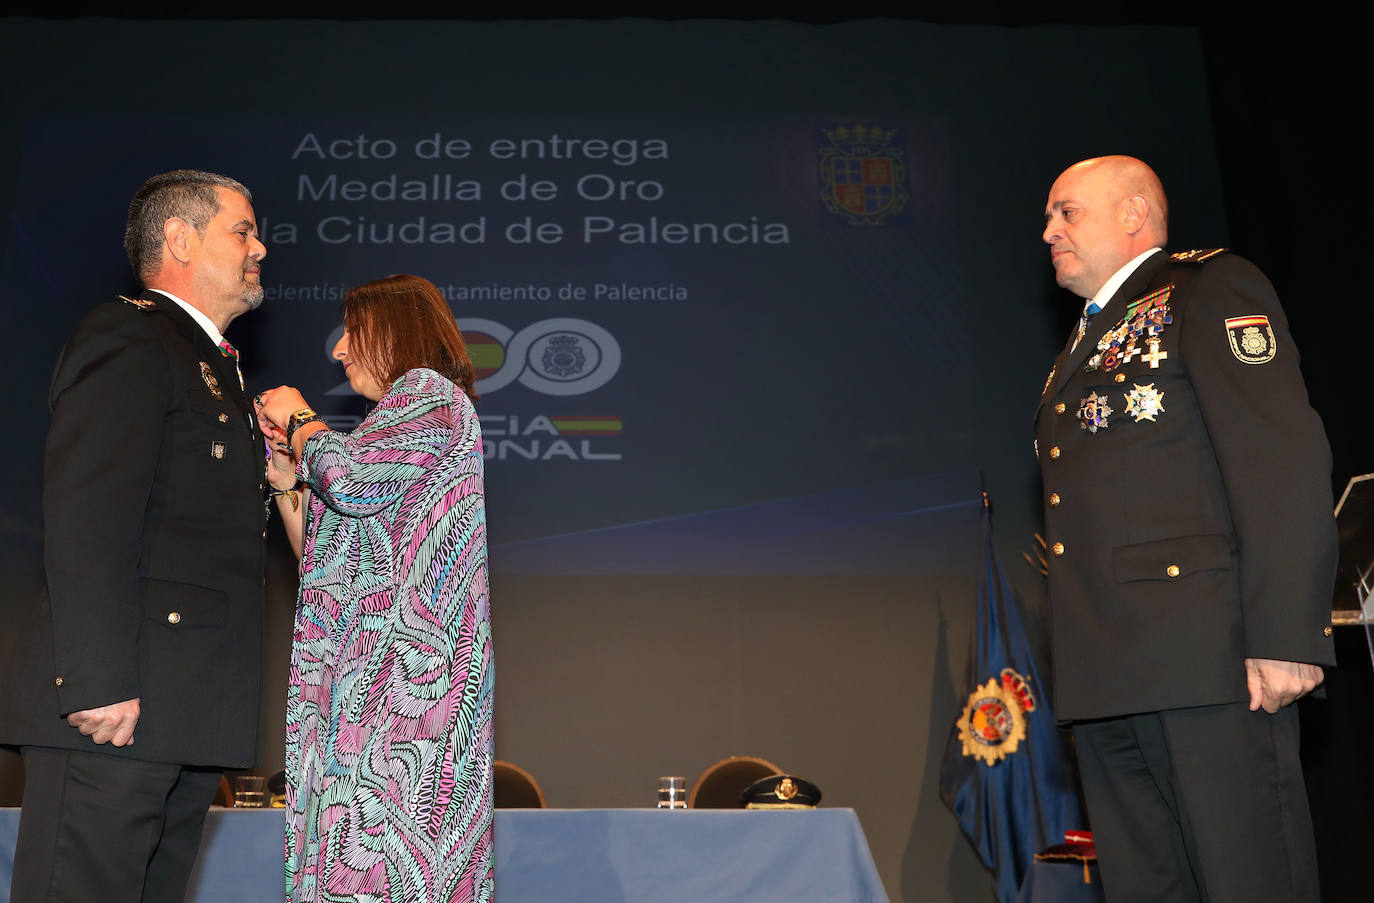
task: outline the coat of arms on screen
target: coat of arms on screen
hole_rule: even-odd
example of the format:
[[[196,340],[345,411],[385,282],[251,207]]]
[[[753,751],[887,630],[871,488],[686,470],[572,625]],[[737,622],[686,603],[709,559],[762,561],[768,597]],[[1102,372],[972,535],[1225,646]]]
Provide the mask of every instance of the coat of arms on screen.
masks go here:
[[[963,755],[978,757],[990,767],[1016,751],[1020,743],[1026,736],[1025,716],[1036,709],[1034,697],[1025,678],[1010,668],[1004,668],[999,679],[993,678],[972,692],[957,724]]]
[[[820,128],[818,136],[818,157],[822,204],[831,215],[844,218],[850,225],[882,225],[905,209],[910,196],[907,187],[908,176],[900,130],[876,125],[854,124]]]

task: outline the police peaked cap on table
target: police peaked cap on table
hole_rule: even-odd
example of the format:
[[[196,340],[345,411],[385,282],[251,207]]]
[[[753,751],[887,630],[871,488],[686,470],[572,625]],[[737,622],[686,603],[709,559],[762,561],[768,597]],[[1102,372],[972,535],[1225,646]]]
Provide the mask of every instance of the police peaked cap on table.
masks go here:
[[[741,802],[748,809],[779,809],[814,808],[820,801],[822,793],[814,783],[794,775],[778,774],[762,778],[749,785],[740,795]]]

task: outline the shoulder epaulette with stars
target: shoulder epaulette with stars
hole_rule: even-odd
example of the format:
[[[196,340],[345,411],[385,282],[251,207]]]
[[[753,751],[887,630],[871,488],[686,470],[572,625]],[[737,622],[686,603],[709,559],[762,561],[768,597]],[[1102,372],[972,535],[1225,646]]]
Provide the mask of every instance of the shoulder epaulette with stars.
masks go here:
[[[120,300],[137,308],[144,311],[150,311],[159,309],[157,304],[154,300],[139,298],[133,298],[122,295],[118,295]]]
[[[1170,261],[1180,263],[1202,263],[1216,256],[1228,252],[1228,248],[1214,248],[1210,249],[1196,249],[1178,252],[1169,255]]]

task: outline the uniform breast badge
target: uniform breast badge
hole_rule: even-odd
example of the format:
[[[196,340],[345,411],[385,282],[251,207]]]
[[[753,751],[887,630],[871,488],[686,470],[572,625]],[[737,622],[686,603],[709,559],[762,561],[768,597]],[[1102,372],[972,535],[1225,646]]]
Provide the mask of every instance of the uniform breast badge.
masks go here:
[[[1267,317],[1263,315],[1253,315],[1226,319],[1225,325],[1233,355],[1242,362],[1248,364],[1263,364],[1273,359],[1276,353],[1276,342],[1272,327]]]
[[[210,453],[212,457],[218,460],[222,460],[224,458],[226,450],[226,443],[219,441],[212,441],[211,446]]]
[[[1104,429],[1108,427],[1108,418],[1114,412],[1107,403],[1107,398],[1099,396],[1094,392],[1081,401],[1077,416],[1080,422],[1080,428],[1085,429],[1094,434],[1100,428]]]
[[[1125,414],[1132,417],[1136,423],[1145,420],[1155,422],[1156,415],[1165,412],[1162,403],[1163,392],[1155,389],[1153,383],[1142,386],[1134,383],[1132,390],[1124,396],[1127,404]]]
[[[223,395],[218,382],[214,374],[207,362],[201,361],[200,366],[202,378],[212,395],[219,400],[223,400]]]

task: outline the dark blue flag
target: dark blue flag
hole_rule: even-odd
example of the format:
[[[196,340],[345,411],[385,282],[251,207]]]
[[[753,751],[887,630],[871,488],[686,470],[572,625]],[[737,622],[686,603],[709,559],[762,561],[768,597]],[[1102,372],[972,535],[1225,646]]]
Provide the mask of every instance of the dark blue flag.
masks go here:
[[[985,505],[982,520],[983,563],[978,585],[978,609],[964,706],[952,732],[941,768],[941,796],[995,879],[996,895],[1000,903],[1013,903],[1037,852],[1064,841],[1065,831],[1085,827],[1077,793],[1072,758],[1056,724],[1005,575],[992,542],[990,516]]]

